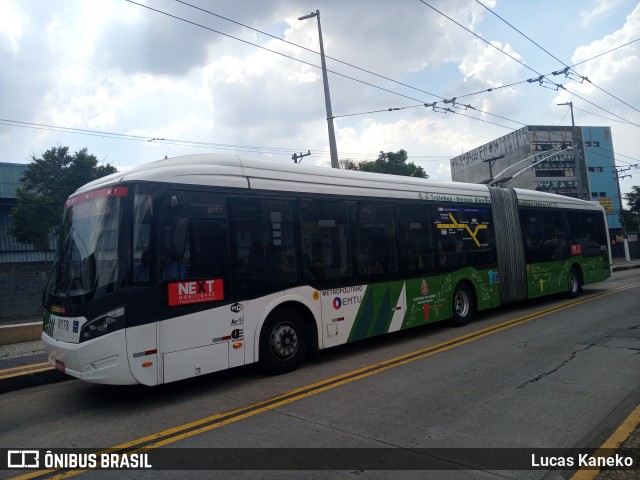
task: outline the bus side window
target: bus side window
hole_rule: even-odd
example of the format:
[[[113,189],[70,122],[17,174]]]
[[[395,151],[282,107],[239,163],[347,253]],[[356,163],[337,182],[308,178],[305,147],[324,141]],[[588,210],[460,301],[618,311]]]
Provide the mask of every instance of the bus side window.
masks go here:
[[[190,241],[189,250],[190,277],[205,279],[226,278],[229,273],[229,262],[227,242],[227,233],[224,221],[197,221],[191,222],[189,236]]]
[[[299,212],[300,233],[302,257],[301,263],[303,280],[310,283],[317,281],[321,282],[326,280],[343,279],[350,277],[352,273],[348,233],[348,217],[347,204],[343,202],[306,200],[300,203]]]
[[[598,256],[606,252],[608,241],[607,236],[602,232],[606,232],[604,225],[604,220],[602,214],[594,212],[580,212],[581,222],[584,241],[583,246],[583,256]]]
[[[236,198],[232,200],[231,221],[232,255],[234,259],[232,266],[232,278],[236,289],[240,292],[251,293],[263,293],[270,290],[276,291],[296,282],[297,274],[295,235],[291,201],[268,198]]]
[[[416,205],[409,208],[397,207],[400,237],[400,247],[401,264],[404,272],[409,273],[413,273],[428,272],[434,269],[436,261],[436,254],[431,234],[429,206]]]
[[[562,260],[568,258],[569,252],[569,245],[567,241],[567,233],[569,228],[566,222],[564,212],[553,210],[545,211],[540,211],[540,218],[542,219],[543,243],[543,260],[547,261]]]
[[[356,225],[356,249],[358,274],[366,276],[398,272],[398,264],[396,256],[395,231],[392,207],[386,204],[378,203],[360,203],[357,208]]]
[[[164,222],[161,227],[159,246],[159,251],[156,264],[157,278],[161,280],[177,280],[189,277],[189,244],[190,240],[189,229],[189,222],[185,219],[180,219],[181,221]]]
[[[527,263],[534,263],[542,261],[542,238],[541,226],[537,215],[533,212],[526,209],[520,211],[521,222],[521,226],[525,259]]]

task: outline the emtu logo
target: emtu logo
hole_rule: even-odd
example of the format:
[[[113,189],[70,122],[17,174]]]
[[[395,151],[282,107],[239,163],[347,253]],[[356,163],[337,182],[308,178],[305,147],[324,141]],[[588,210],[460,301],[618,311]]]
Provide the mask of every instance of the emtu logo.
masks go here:
[[[333,308],[337,310],[339,310],[341,307],[343,303],[342,299],[339,297],[335,297],[333,301]]]
[[[39,468],[39,450],[8,450],[7,464],[8,468]]]

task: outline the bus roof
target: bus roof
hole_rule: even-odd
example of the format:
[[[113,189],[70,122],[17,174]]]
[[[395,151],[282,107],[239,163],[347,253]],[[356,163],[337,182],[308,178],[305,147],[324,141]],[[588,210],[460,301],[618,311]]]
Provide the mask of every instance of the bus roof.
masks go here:
[[[262,160],[248,159],[229,154],[195,154],[164,159],[139,166],[98,179],[79,188],[73,195],[108,186],[114,186],[123,182],[146,181],[181,184],[232,187],[257,190],[273,190],[291,192],[391,198],[425,198],[424,195],[441,196],[444,202],[448,196],[455,201],[455,197],[474,197],[488,200],[490,196],[489,189],[486,185],[457,182],[443,182],[413,177],[364,172]],[[529,190],[515,189],[520,201],[554,204],[558,207],[600,209],[599,205],[570,197]]]

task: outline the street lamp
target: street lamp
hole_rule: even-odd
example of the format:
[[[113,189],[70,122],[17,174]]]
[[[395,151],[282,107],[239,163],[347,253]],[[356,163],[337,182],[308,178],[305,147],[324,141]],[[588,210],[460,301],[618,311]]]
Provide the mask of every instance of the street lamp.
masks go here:
[[[298,20],[303,20],[314,17],[317,17],[319,40],[321,59],[323,78],[326,110],[328,128],[331,163],[332,168],[339,168],[333,120],[327,73],[320,21],[320,13],[318,9],[316,11],[298,18]]]

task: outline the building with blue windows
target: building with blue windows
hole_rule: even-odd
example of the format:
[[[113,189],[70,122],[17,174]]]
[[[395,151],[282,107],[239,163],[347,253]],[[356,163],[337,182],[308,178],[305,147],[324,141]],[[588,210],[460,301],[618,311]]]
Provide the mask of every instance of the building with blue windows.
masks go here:
[[[570,196],[600,203],[607,212],[609,231],[613,235],[622,233],[620,219],[622,206],[617,178],[611,128],[598,126],[575,126],[550,126],[530,125],[522,128],[454,158],[450,160],[453,181],[488,184],[529,189]]]

